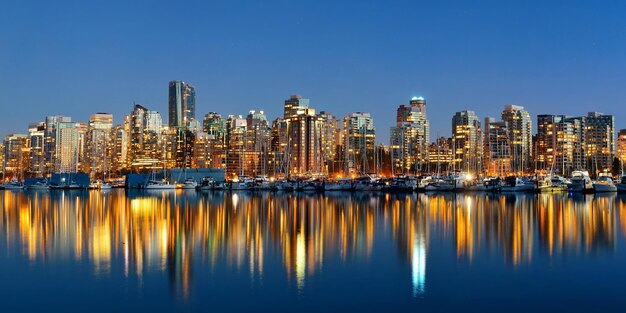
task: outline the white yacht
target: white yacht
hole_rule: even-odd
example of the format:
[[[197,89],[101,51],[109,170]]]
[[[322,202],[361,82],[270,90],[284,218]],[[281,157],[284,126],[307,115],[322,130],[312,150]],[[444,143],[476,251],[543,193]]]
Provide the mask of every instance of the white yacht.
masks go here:
[[[568,186],[568,192],[593,192],[594,188],[593,183],[587,171],[572,171],[572,177]]]
[[[562,177],[556,176],[547,175],[547,176],[540,180],[538,180],[538,189],[540,193],[561,192],[567,192],[569,182]]]
[[[325,181],[324,186],[324,190],[327,191],[352,191],[353,189],[352,179],[337,179],[335,180],[329,180]]]
[[[12,179],[7,183],[4,184],[4,188],[7,190],[23,190],[24,188],[24,184],[15,178]]]
[[[455,185],[455,180],[451,179],[443,178],[433,178],[430,182],[425,188],[424,190],[428,192],[436,192],[451,191],[455,191],[456,183]]]
[[[192,178],[187,178],[181,185],[180,183],[180,188],[188,190],[193,189],[195,190],[198,186],[198,183]]]
[[[241,177],[233,179],[230,183],[230,189],[233,190],[249,190],[253,189],[254,185],[254,180],[246,176],[241,176]]]
[[[593,184],[594,189],[596,193],[605,192],[616,192],[617,188],[613,181],[611,177],[607,176],[600,176]]]
[[[152,180],[148,181],[144,188],[147,190],[172,190],[176,189],[176,185],[170,183],[163,179],[164,180]]]
[[[50,189],[50,185],[48,183],[45,179],[42,179],[27,187],[28,190],[48,190]]]
[[[500,192],[530,192],[535,190],[536,186],[534,183],[525,180],[519,177],[515,176],[510,176],[505,178],[501,185],[499,189]]]
[[[274,185],[267,176],[263,175],[259,176],[254,177],[254,189],[259,190],[270,190],[274,189]]]

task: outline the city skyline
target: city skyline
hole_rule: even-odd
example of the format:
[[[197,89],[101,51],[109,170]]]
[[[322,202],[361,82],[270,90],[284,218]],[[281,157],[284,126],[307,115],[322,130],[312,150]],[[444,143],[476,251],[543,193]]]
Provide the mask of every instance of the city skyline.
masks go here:
[[[333,108],[333,115],[343,116],[356,111],[370,112],[381,127],[377,136],[383,143],[388,141],[388,125],[392,125],[396,115],[391,110],[413,96],[423,96],[430,102],[431,134],[450,135],[449,113],[473,109],[479,117],[498,116],[502,104],[524,105],[532,115],[565,112],[574,116],[585,115],[589,110],[610,113],[618,117],[616,128],[626,128],[621,90],[625,65],[621,57],[626,50],[623,19],[616,13],[624,10],[621,2],[594,4],[578,2],[552,3],[537,7],[520,3],[444,3],[430,4],[399,1],[393,5],[382,3],[321,2],[305,3],[190,4],[183,16],[174,14],[167,24],[158,16],[167,16],[170,8],[162,3],[107,4],[41,3],[37,6],[14,2],[0,14],[0,37],[6,45],[0,52],[0,91],[4,94],[3,107],[12,107],[11,112],[0,117],[0,133],[23,132],[17,116],[29,122],[46,115],[65,114],[85,122],[93,112],[104,111],[114,114],[116,124],[132,102],[142,103],[163,114],[167,112],[167,93],[162,86],[171,79],[186,79],[197,87],[196,112],[244,113],[252,109],[263,109],[269,117],[279,116],[284,95],[298,93],[310,98],[313,106],[320,109]]]

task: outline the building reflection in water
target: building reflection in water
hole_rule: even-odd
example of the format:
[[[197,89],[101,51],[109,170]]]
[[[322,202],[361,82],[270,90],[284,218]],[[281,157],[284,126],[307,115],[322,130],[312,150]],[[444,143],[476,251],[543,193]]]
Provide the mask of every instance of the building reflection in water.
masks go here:
[[[530,263],[536,253],[550,257],[613,252],[619,227],[620,235],[626,238],[626,200],[623,196],[563,195],[493,195],[471,194],[396,195],[384,194],[313,194],[229,192],[201,193],[177,191],[126,193],[116,190],[109,192],[59,191],[49,192],[1,192],[2,213],[0,227],[6,248],[20,253],[33,262],[44,263],[59,260],[87,260],[98,277],[111,275],[113,262],[122,260],[124,275],[136,277],[141,283],[144,272],[162,271],[168,274],[172,291],[185,298],[191,293],[194,265],[215,270],[222,262],[235,269],[246,271],[252,282],[263,280],[265,263],[270,255],[279,255],[289,282],[300,292],[306,289],[308,279],[322,270],[325,262],[368,262],[376,250],[374,237],[390,234],[398,257],[404,261],[411,279],[413,296],[423,296],[426,292],[426,278],[429,249],[445,249],[451,242],[458,262],[472,264],[480,254],[499,255],[503,261],[514,266]],[[379,239],[376,244],[386,244]]]

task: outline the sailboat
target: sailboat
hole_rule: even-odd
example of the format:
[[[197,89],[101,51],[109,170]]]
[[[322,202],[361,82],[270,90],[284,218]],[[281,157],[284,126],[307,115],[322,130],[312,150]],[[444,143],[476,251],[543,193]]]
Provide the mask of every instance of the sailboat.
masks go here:
[[[164,158],[163,163],[163,172],[164,178],[160,180],[156,180],[156,173],[153,169],[151,181],[150,179],[144,187],[144,189],[149,190],[172,190],[176,189],[176,185],[172,184],[169,183],[165,177],[167,172],[166,169],[166,163]]]

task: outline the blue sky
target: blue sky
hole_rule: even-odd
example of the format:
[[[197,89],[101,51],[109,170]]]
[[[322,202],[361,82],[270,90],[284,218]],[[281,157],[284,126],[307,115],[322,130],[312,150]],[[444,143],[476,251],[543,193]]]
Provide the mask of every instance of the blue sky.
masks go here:
[[[450,120],[455,111],[466,109],[475,110],[480,118],[499,115],[505,104],[524,105],[533,115],[546,113],[578,115],[593,111],[615,114],[617,128],[626,128],[626,110],[624,92],[626,80],[626,2],[528,1],[192,1],[17,1],[4,3],[0,13],[0,134],[26,131],[29,122],[43,120],[46,115],[63,114],[84,121],[94,112],[111,112],[118,124],[136,101],[161,112],[166,121],[167,85],[170,80],[179,79],[194,83],[197,95],[197,118],[210,111],[226,114],[245,114],[252,109],[263,109],[271,120],[281,114],[283,101],[294,93],[303,94],[318,111],[327,110],[341,117],[355,111],[369,111],[374,115],[379,141],[388,143],[389,127],[394,124],[396,107],[414,96],[425,96],[433,136],[450,134]]]

